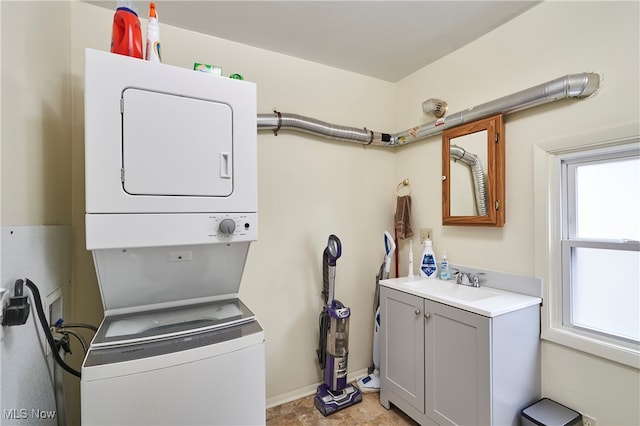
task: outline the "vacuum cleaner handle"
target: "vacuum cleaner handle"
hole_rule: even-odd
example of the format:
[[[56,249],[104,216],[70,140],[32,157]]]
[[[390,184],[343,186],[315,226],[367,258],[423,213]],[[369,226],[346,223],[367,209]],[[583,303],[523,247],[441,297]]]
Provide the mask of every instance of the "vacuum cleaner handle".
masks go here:
[[[328,295],[326,304],[328,305],[332,303],[335,293],[336,260],[341,256],[341,243],[339,239],[335,234],[330,234],[327,245],[324,251],[326,254],[328,261],[328,266],[327,270],[328,276]]]
[[[332,234],[329,237],[326,249],[328,254],[329,262],[329,266],[335,267],[337,259],[341,256],[341,243],[339,238],[336,235]]]

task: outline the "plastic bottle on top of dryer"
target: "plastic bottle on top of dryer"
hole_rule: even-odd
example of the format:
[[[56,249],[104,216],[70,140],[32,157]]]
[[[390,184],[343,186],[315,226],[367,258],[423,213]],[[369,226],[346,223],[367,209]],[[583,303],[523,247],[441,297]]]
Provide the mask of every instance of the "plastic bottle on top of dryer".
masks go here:
[[[421,259],[420,270],[420,275],[425,278],[437,278],[438,267],[434,251],[433,252],[432,241],[427,239],[424,244],[424,248]]]
[[[114,15],[113,21],[111,45],[111,52],[141,59],[143,58],[142,33],[138,16],[134,8],[132,0],[118,0],[117,5],[117,9]]]
[[[161,56],[160,33],[155,2],[150,2],[149,9],[149,17],[147,29],[147,38],[145,59],[152,62],[161,63]]]

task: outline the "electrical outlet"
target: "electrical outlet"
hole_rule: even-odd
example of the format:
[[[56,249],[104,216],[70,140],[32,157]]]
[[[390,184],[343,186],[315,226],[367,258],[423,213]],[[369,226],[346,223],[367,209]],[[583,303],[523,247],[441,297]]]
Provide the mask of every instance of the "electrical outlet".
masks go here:
[[[596,426],[596,419],[584,414],[582,414],[583,426]]]
[[[432,240],[432,229],[430,228],[421,228],[420,231],[420,243],[423,244],[427,240]]]

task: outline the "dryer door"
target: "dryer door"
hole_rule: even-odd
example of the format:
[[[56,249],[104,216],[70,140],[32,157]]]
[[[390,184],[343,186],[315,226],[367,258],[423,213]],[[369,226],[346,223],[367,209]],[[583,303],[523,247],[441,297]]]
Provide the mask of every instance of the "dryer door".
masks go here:
[[[124,191],[131,195],[152,195],[218,197],[230,196],[233,189],[233,170],[232,111],[229,105],[218,102],[128,87],[122,94],[122,182]]]

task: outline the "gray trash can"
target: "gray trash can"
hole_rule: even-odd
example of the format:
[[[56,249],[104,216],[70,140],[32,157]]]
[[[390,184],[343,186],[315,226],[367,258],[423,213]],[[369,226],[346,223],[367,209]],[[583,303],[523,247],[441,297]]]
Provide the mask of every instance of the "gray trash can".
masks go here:
[[[534,404],[526,408],[521,411],[521,426],[576,426],[582,424],[582,415],[579,413],[552,400],[547,398],[543,398]]]

